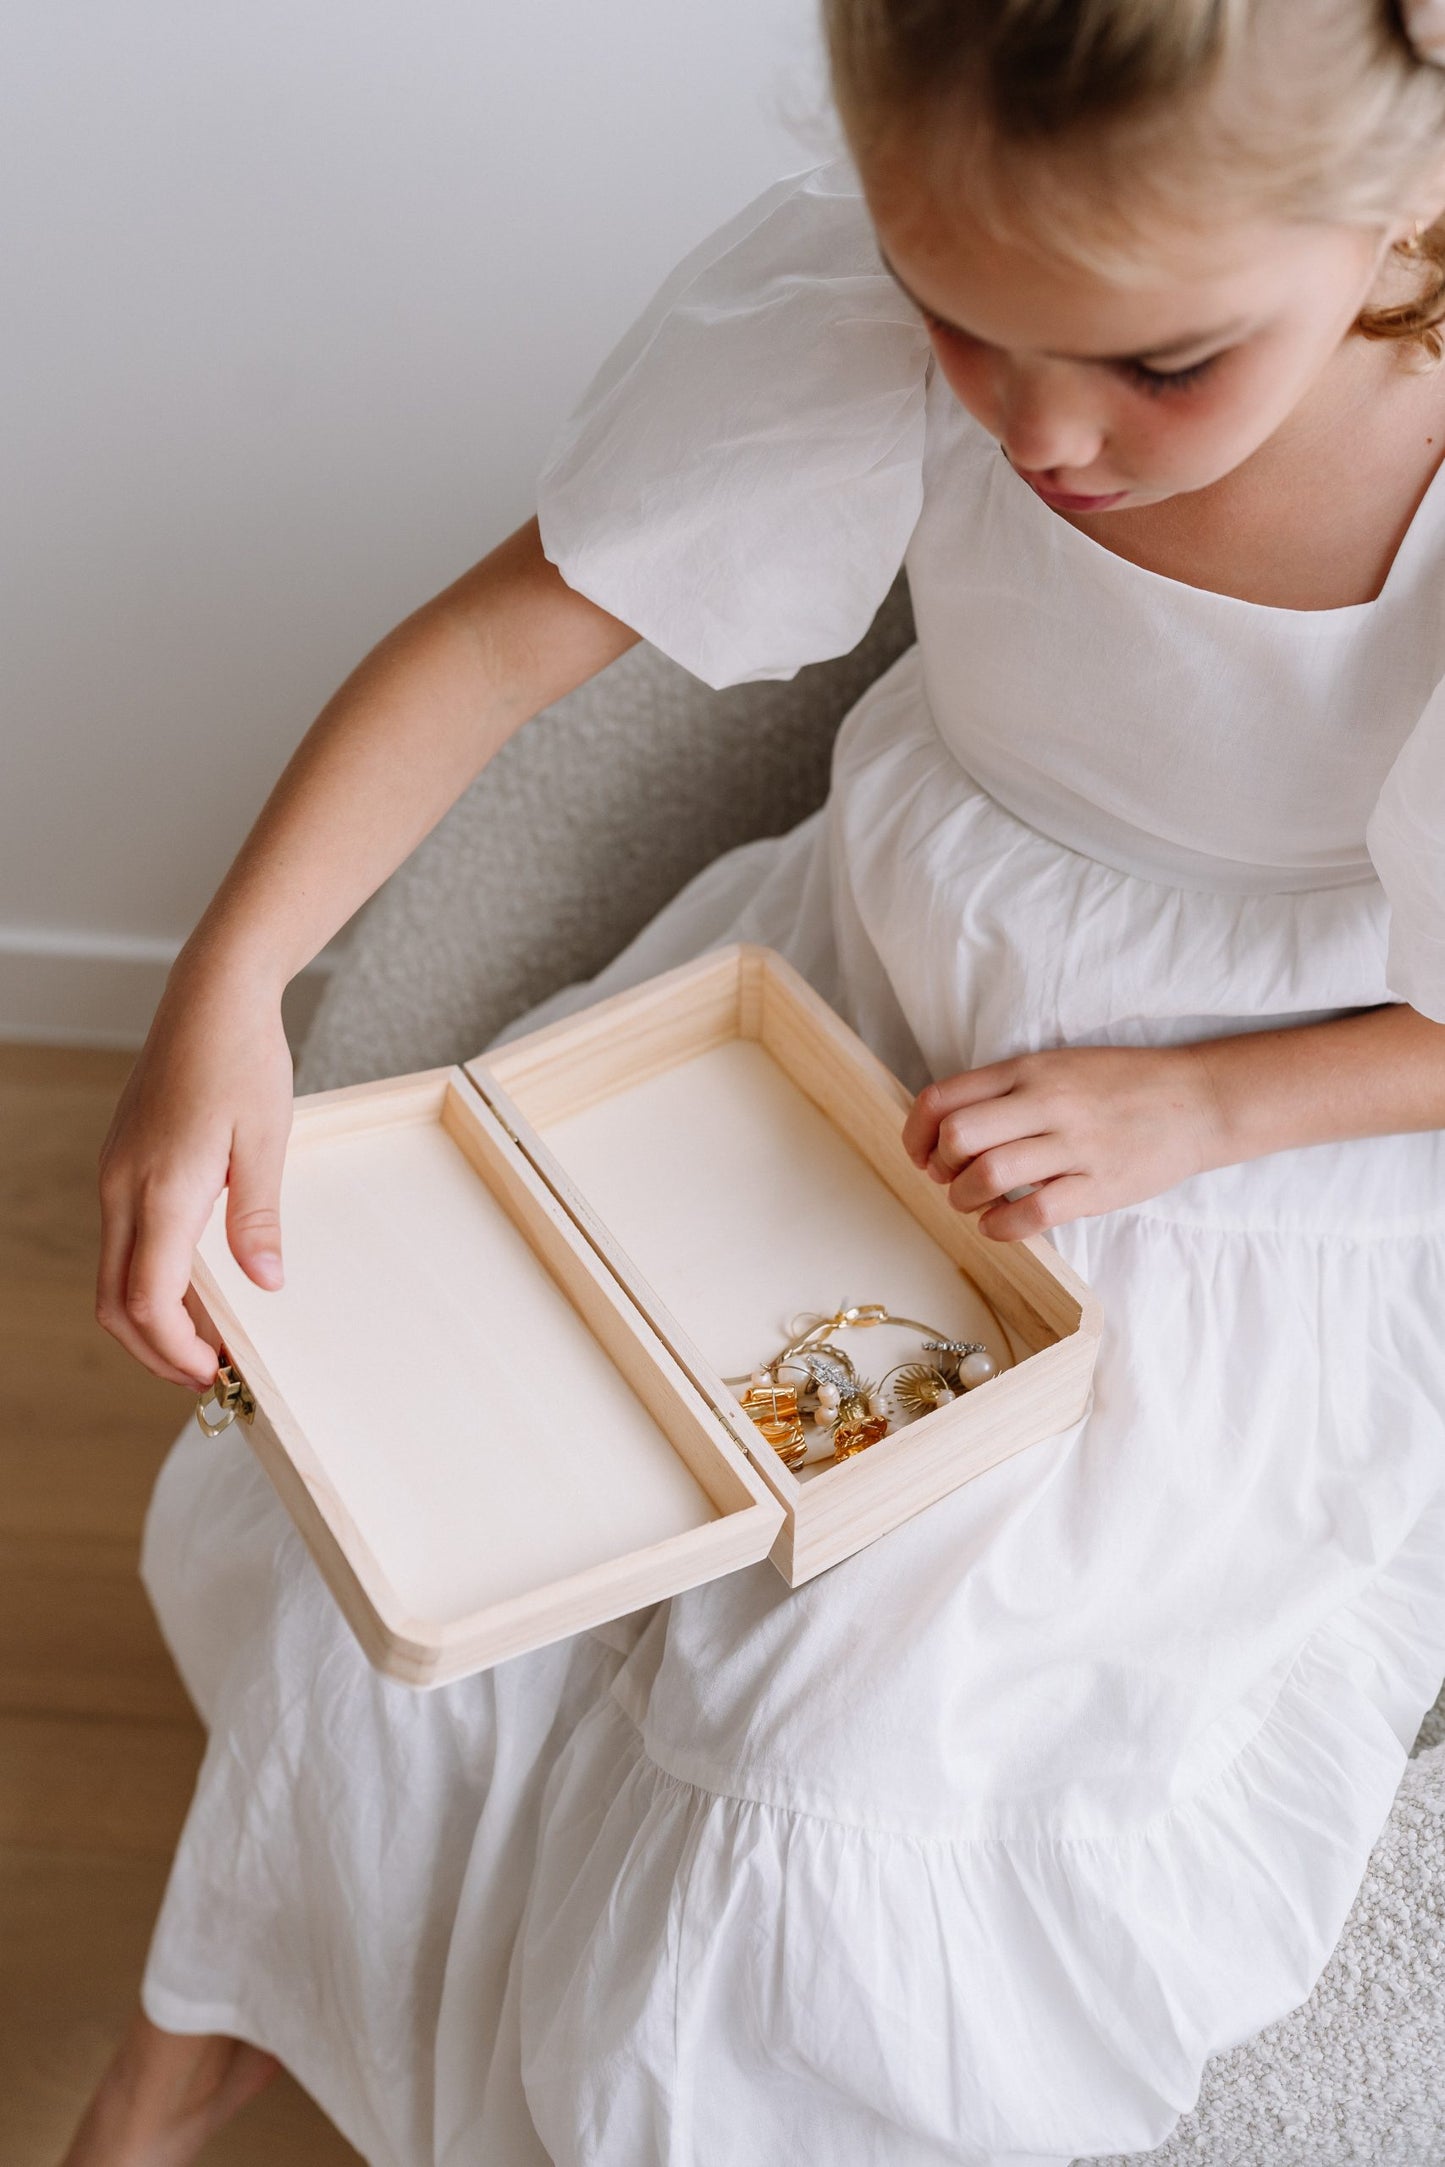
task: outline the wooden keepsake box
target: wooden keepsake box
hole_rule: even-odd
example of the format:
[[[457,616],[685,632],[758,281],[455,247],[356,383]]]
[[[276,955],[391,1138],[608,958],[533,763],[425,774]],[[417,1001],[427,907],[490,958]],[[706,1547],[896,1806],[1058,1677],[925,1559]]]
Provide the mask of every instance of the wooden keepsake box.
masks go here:
[[[287,1282],[279,1294],[255,1288],[229,1255],[222,1199],[196,1252],[191,1307],[228,1364],[199,1412],[208,1431],[238,1418],[365,1651],[381,1671],[417,1686],[438,1684],[616,1617],[765,1557],[796,1586],[1010,1454],[1067,1427],[1084,1411],[1100,1327],[1096,1300],[1046,1241],[989,1242],[905,1156],[900,1133],[909,1095],[790,967],[766,948],[723,949],[461,1066],[301,1098],[282,1186]],[[851,1457],[789,1470],[728,1387],[782,1347],[794,1315],[872,1304],[988,1346],[1000,1373]],[[919,1338],[886,1325],[839,1340],[870,1378],[918,1352]]]

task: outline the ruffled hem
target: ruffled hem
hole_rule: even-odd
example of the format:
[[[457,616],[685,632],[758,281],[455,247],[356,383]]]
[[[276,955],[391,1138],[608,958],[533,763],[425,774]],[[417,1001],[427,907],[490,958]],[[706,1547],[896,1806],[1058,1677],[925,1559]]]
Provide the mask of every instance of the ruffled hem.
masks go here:
[[[369,2121],[364,2124],[354,2115],[354,2092],[346,2084],[337,2082],[324,2056],[318,2053],[314,2031],[291,2026],[269,2009],[259,2015],[232,2001],[201,2001],[173,1993],[149,1974],[142,1985],[141,2004],[151,2022],[167,2032],[185,2036],[213,2036],[241,2041],[279,2059],[285,2071],[318,2106],[337,2131],[371,2167],[414,2167],[391,2149]]]
[[[857,1826],[716,1787],[674,1751],[659,1760],[625,1667],[561,1752],[545,1797],[539,1851],[519,1941],[523,2074],[533,2120],[557,2167],[676,2162],[725,2167],[789,2157],[795,2149],[900,2167],[991,2167],[1153,2148],[1195,2100],[1206,2061],[1305,2001],[1337,1940],[1406,1765],[1399,1726],[1419,1723],[1445,1665],[1438,1564],[1445,1514],[1433,1513],[1406,1557],[1309,1637],[1254,1733],[1226,1768],[1169,1810],[1111,1838],[937,1838]]]
[[[212,1733],[149,1951],[141,1998],[153,2021],[172,2032],[223,2032],[275,2053],[372,2167],[549,2167],[531,2135],[516,2079],[515,2022],[506,1999],[508,1966],[530,1876],[542,1792],[562,1742],[605,1695],[622,1657],[601,1635],[585,1634],[524,1654],[462,1683],[422,1695],[372,1671],[249,1448],[230,1437],[207,1443],[190,1427],[174,1445],[156,1486],[146,1530],[142,1570],[159,1622]],[[486,2090],[489,2141],[474,2135]]]

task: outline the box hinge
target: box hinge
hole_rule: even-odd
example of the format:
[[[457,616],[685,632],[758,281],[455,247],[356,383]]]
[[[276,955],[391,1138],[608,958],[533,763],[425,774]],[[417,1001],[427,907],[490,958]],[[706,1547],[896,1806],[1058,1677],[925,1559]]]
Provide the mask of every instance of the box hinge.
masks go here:
[[[714,1422],[736,1455],[761,1473],[765,1473],[765,1465],[758,1450],[735,1428],[710,1395],[705,1385],[685,1365],[680,1364],[690,1383],[698,1393]]]
[[[211,1386],[197,1398],[196,1417],[199,1426],[207,1437],[218,1437],[238,1418],[248,1425],[253,1422],[256,1410],[254,1397],[223,1348],[216,1376]],[[214,1412],[208,1414],[207,1409],[213,1406]]]

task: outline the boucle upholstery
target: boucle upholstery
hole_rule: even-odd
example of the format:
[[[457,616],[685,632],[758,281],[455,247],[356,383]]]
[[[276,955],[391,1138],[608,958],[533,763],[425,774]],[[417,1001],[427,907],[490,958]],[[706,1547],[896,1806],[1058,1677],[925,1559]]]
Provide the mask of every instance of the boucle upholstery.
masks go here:
[[[714,692],[643,644],[527,726],[367,909],[324,995],[304,1049],[297,1080],[308,1091],[470,1057],[525,1008],[601,968],[693,873],[737,842],[787,829],[823,800],[832,738],[847,708],[913,637],[902,579],[853,654],[803,671],[794,679]],[[1445,2167],[1445,1694],[1426,1724],[1338,1948],[1306,2006],[1208,2065],[1197,2108],[1147,2160],[1160,2167]]]
[[[1196,2110],[1182,2119],[1168,2142],[1149,2154],[1105,2163],[1110,2167],[1200,2167],[1440,2167],[1445,2160],[1445,1746],[1437,1745],[1411,1762],[1337,1948],[1306,2006],[1208,2064]]]
[[[909,599],[901,574],[864,640],[850,655],[802,670],[793,680],[758,682],[716,693],[648,645],[640,644],[578,690],[532,720],[368,906],[306,1036],[300,1088],[356,1081],[472,1056],[516,1016],[561,986],[599,971],[692,875],[738,842],[787,830],[824,800],[833,735],[847,709],[913,639]]]

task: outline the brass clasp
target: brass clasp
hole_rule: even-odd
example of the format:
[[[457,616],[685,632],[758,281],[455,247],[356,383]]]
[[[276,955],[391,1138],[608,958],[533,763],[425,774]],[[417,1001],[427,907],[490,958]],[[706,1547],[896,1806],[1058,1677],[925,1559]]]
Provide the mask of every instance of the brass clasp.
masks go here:
[[[212,1385],[196,1399],[196,1421],[203,1432],[209,1439],[220,1435],[238,1418],[250,1425],[256,1412],[253,1396],[230,1359],[222,1348],[216,1377]],[[214,1400],[216,1411],[215,1416],[208,1416],[206,1408]]]

